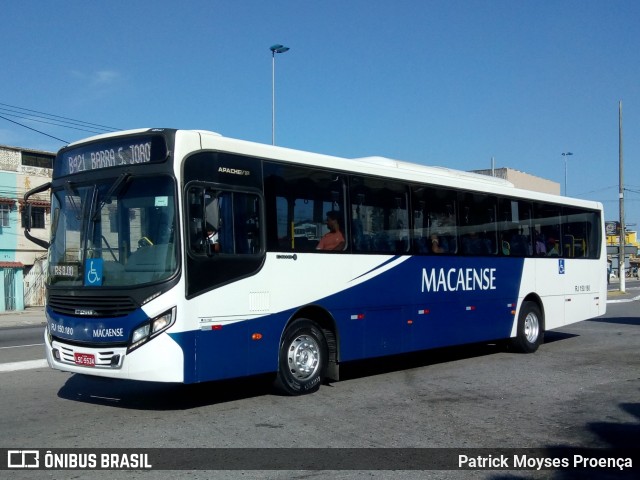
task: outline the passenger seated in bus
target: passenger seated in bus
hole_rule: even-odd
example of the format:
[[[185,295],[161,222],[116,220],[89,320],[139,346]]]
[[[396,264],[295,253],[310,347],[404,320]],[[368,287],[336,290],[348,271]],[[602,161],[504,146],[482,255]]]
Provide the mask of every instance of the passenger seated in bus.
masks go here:
[[[437,234],[432,234],[430,238],[431,246],[431,251],[438,254],[447,252],[446,251],[444,247],[440,245],[440,240]]]
[[[547,250],[543,238],[539,233],[536,238],[536,245],[535,247],[537,256],[546,256]]]
[[[511,247],[510,243],[505,240],[502,240],[501,242],[502,250],[502,254],[506,256],[512,255],[511,254]]]
[[[559,255],[559,249],[558,242],[556,241],[552,238],[550,238],[548,244],[549,242],[549,248],[546,255],[550,257],[558,257]]]
[[[340,229],[339,218],[338,212],[334,211],[329,211],[326,215],[326,224],[329,231],[320,240],[316,248],[318,250],[334,251],[343,250],[346,244],[345,238]]]
[[[491,253],[490,247],[487,241],[479,236],[478,236],[477,232],[473,231],[470,234],[466,235],[463,239],[462,245],[464,254],[469,254],[476,255],[487,254]]]

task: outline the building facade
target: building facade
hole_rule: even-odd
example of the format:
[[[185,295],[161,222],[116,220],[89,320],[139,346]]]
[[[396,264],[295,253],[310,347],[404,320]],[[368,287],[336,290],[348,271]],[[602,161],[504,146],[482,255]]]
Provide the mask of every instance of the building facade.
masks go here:
[[[50,181],[55,153],[0,145],[0,311],[24,310],[25,305],[41,305],[44,301],[44,273],[46,269],[46,250],[27,240],[24,234],[23,212],[25,192]],[[49,238],[50,212],[50,201],[48,191],[33,197],[31,213],[32,235],[45,240]]]
[[[513,169],[504,167],[492,169],[474,170],[472,172],[504,179],[512,183],[518,188],[520,188],[545,193],[560,195],[560,183],[556,182]]]

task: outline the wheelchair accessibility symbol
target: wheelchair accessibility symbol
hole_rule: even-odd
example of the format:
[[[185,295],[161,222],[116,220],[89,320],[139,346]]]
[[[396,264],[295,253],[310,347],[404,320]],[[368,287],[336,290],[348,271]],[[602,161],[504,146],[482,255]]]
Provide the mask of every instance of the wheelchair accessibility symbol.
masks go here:
[[[565,273],[565,263],[564,259],[559,259],[558,262],[558,272],[560,275],[564,275]]]
[[[85,286],[102,286],[103,263],[103,259],[88,259],[85,263],[85,269],[84,282]]]

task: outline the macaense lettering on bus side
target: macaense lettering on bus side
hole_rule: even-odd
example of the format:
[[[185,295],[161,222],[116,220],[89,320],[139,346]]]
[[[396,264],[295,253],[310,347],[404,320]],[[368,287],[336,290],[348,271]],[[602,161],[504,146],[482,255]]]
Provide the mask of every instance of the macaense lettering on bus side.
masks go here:
[[[496,268],[455,268],[422,268],[421,289],[422,292],[446,292],[486,290],[496,290]]]

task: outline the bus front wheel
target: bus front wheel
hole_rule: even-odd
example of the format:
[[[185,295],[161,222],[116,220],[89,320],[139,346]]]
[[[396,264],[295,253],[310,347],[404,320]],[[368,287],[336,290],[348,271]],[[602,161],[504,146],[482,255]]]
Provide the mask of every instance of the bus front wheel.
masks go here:
[[[517,333],[511,342],[512,347],[517,351],[523,353],[532,353],[536,351],[543,340],[544,335],[543,316],[539,307],[536,303],[529,301],[524,301],[521,307],[518,319]]]
[[[322,383],[322,378],[327,365],[328,349],[325,337],[320,328],[312,321],[305,319],[297,319],[285,330],[279,353],[279,365],[275,385],[281,391],[290,395],[301,395],[317,391]]]

